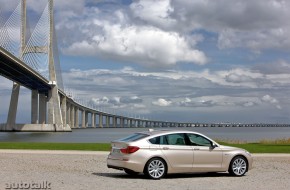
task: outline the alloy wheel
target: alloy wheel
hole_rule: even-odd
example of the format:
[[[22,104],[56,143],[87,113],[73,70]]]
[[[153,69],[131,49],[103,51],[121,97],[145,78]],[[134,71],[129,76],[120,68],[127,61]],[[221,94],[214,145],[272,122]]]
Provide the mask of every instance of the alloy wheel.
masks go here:
[[[166,167],[164,161],[158,158],[154,158],[156,159],[152,159],[148,162],[147,167],[147,174],[150,178],[155,179],[159,179],[163,177],[165,175],[166,171]]]
[[[232,174],[237,176],[241,176],[245,174],[247,170],[247,164],[246,160],[242,157],[236,157],[232,162],[231,166],[231,170],[230,173],[232,173]]]

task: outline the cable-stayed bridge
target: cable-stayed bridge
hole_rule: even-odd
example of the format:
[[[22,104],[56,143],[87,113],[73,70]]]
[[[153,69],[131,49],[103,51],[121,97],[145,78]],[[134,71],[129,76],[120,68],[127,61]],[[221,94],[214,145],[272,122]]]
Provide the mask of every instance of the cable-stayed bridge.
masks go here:
[[[85,105],[65,92],[62,78],[58,53],[56,33],[54,27],[53,0],[45,0],[47,3],[33,31],[30,31],[29,20],[27,17],[27,8],[26,0],[18,0],[14,10],[11,14],[3,16],[3,14],[7,14],[0,9],[0,74],[13,82],[10,104],[8,112],[7,122],[0,125],[0,131],[71,131],[72,128],[87,127],[179,127],[226,127],[230,126],[235,127],[251,127],[258,126],[262,127],[277,126],[262,124],[251,125],[241,124],[208,124],[153,121],[137,118],[118,115],[109,113],[92,108]],[[31,124],[17,124],[16,122],[19,94],[20,86],[23,86],[31,90]]]
[[[8,131],[69,131],[73,128],[78,128],[80,123],[83,128],[90,126],[95,127],[138,127],[161,126],[163,122],[151,121],[130,117],[116,115],[100,111],[86,106],[65,93],[62,80],[55,31],[54,27],[53,0],[46,0],[47,4],[40,17],[40,18],[32,32],[28,26],[26,0],[21,0],[15,5],[15,9],[8,17],[2,16],[0,11],[0,74],[6,78],[14,82],[12,89],[11,98],[8,114],[7,123],[1,126],[1,130]],[[31,90],[31,124],[16,124],[16,116],[18,104],[20,86],[23,86]],[[91,123],[89,125],[89,115]],[[98,117],[98,125],[96,122]]]

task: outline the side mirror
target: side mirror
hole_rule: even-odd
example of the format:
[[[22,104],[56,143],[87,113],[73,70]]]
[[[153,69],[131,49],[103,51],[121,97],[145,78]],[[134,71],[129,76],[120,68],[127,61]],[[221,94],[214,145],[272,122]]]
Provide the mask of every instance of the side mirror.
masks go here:
[[[216,144],[212,142],[211,145],[212,150],[213,149],[219,146],[217,145]]]

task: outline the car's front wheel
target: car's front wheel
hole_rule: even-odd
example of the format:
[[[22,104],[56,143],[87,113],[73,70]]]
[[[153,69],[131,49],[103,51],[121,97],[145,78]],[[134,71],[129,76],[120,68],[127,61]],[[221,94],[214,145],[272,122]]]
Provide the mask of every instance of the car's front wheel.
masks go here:
[[[165,161],[159,158],[151,158],[147,163],[144,170],[145,175],[146,175],[152,179],[159,179],[166,175],[167,169]]]
[[[242,176],[247,172],[247,168],[248,166],[247,161],[244,157],[240,156],[236,156],[238,157],[233,158],[230,164],[229,171],[230,174],[236,176]]]

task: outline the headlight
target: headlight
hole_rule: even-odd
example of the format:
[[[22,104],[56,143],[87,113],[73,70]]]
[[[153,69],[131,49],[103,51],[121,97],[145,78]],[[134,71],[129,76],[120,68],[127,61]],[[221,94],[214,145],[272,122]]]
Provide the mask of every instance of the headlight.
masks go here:
[[[246,150],[245,149],[245,153],[251,156],[251,153]]]

